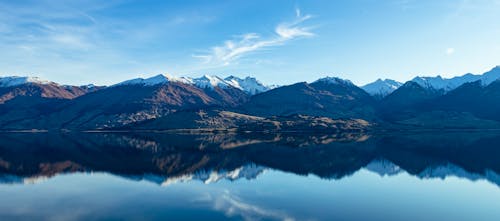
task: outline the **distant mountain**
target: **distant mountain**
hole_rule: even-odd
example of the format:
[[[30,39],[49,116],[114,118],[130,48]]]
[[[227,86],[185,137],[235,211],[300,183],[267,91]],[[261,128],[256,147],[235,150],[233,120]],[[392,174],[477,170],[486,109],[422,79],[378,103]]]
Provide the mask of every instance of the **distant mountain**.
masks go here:
[[[383,79],[379,79],[374,82],[365,85],[361,87],[363,89],[368,93],[373,96],[379,99],[380,99],[386,96],[394,91],[400,87],[403,83],[393,80],[389,79],[381,80]]]
[[[476,75],[469,73],[462,76],[455,77],[447,79],[440,76],[432,77],[424,77],[418,76],[409,81],[414,82],[425,88],[436,90],[441,90],[445,93],[455,89],[464,84],[473,82],[480,81],[482,85],[488,85],[500,78],[500,66],[496,66],[496,67],[485,73],[481,75]],[[383,79],[379,79],[373,82],[360,87],[376,98],[380,99],[390,94],[403,85],[403,83],[389,79],[381,80]]]
[[[447,92],[457,88],[463,84],[478,81],[480,81],[482,85],[488,85],[500,78],[500,66],[496,66],[496,67],[489,71],[481,75],[474,75],[469,73],[462,76],[452,78],[448,79],[445,79],[440,76],[434,77],[416,77],[410,81],[412,81],[417,83],[423,87],[427,88],[431,88],[437,90],[442,90],[445,92]]]
[[[259,116],[284,116],[296,114],[302,114],[314,116],[324,116],[336,118],[354,118],[371,119],[373,116],[373,106],[374,100],[370,95],[360,88],[348,81],[337,78],[324,78],[309,84],[304,82],[276,88],[266,92],[252,96],[250,100],[241,107],[247,113]]]
[[[466,83],[446,93],[443,89],[436,89],[432,87],[424,87],[417,83],[410,81],[380,101],[378,108],[378,113],[386,120],[398,122],[400,124],[417,126],[421,127],[444,128],[499,128],[500,114],[500,80],[497,80],[487,85],[481,80],[476,80],[478,81]]]

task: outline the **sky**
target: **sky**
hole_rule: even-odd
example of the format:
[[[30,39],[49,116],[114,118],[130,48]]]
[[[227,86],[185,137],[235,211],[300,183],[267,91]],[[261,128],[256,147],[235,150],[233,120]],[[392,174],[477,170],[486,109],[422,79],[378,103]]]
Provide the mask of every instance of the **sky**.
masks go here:
[[[500,0],[323,0],[270,1],[266,0],[239,1],[135,0],[32,0],[0,0],[0,76],[36,76],[63,84],[81,85],[91,83],[102,85],[114,84],[131,78],[152,76],[162,73],[178,76],[198,77],[205,74],[223,76],[252,76],[267,84],[281,85],[304,81],[310,82],[325,76],[334,76],[348,79],[361,86],[380,78],[387,78],[405,82],[416,76],[436,76],[451,77],[468,73],[480,74],[500,64]]]

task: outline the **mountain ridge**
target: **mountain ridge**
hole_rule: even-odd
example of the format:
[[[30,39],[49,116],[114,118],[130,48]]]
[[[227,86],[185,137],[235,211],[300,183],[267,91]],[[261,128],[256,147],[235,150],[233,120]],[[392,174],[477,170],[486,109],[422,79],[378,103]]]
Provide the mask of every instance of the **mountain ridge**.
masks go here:
[[[498,128],[500,106],[497,101],[500,97],[500,80],[494,78],[500,75],[500,69],[498,66],[482,75],[464,75],[469,80],[480,76],[479,80],[462,84],[453,89],[433,86],[429,78],[421,78],[417,81],[411,80],[398,87],[388,85],[392,91],[384,96],[371,94],[347,80],[336,77],[324,77],[310,83],[304,82],[272,88],[265,86],[253,77],[239,78],[232,76],[224,78],[206,75],[198,78],[174,77],[167,75],[158,75],[148,78],[138,78],[125,81],[108,87],[100,87],[92,85],[80,86],[60,85],[56,83],[35,78],[2,78],[6,84],[0,84],[0,130],[56,130],[60,129],[79,130],[105,130],[121,128],[133,129],[132,125],[141,125],[141,122],[154,121],[148,129],[181,129],[179,125],[186,125],[190,128],[216,129],[219,125],[223,128],[242,128],[259,131],[259,127],[270,128],[270,131],[293,130],[316,131],[319,124],[324,128],[335,128],[335,131],[351,129],[352,123],[361,120],[369,122],[356,129],[363,130],[387,125],[391,128],[429,127],[436,128]],[[212,114],[208,118],[192,115],[174,114],[191,112],[199,110]],[[376,81],[387,87],[387,83],[399,83],[385,79]],[[234,116],[244,116],[254,121],[242,121]],[[438,82],[447,81],[440,77],[436,77]],[[296,126],[275,126],[280,124]],[[174,123],[178,125],[161,125]],[[330,120],[319,120],[323,117]],[[463,77],[455,78],[463,81]]]
[[[459,76],[448,78],[444,78],[439,75],[434,77],[426,76],[417,76],[403,83],[392,79],[378,79],[373,82],[362,85],[357,85],[348,80],[333,76],[329,76],[318,79],[310,83],[318,81],[347,82],[363,89],[368,93],[374,96],[384,97],[398,88],[408,81],[412,81],[417,83],[424,87],[440,90],[449,91],[454,89],[465,83],[469,83],[480,80],[485,87],[500,78],[500,64],[487,71],[482,74],[475,74],[469,73]],[[232,75],[225,77],[221,77],[217,75],[204,75],[195,78],[183,76],[179,77],[168,74],[159,74],[146,78],[136,78],[109,85],[97,86],[100,87],[111,87],[121,85],[126,85],[135,84],[149,86],[171,82],[178,82],[195,85],[201,88],[223,87],[227,87],[231,86],[242,90],[252,95],[258,94],[280,86],[268,85],[262,83],[254,77],[248,76],[242,78]],[[63,86],[76,86],[70,85],[59,84],[52,81],[46,80],[33,76],[6,76],[0,78],[0,87],[6,87],[32,83],[35,84],[55,84]],[[94,83],[80,86],[95,86]],[[296,83],[281,85],[284,86],[291,85]]]

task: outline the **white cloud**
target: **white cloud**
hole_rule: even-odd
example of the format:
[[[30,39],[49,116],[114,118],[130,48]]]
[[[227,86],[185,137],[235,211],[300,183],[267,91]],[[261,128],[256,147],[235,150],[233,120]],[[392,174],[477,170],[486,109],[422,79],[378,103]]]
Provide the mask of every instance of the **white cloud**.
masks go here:
[[[447,55],[451,55],[455,53],[455,48],[447,48],[445,52]]]
[[[234,39],[225,41],[223,45],[212,47],[209,53],[205,54],[197,54],[192,56],[201,59],[204,63],[209,64],[226,66],[234,62],[243,56],[255,51],[275,46],[282,45],[291,40],[303,37],[310,37],[315,35],[309,30],[312,28],[301,26],[304,21],[308,20],[313,16],[309,15],[302,15],[300,9],[296,9],[296,17],[294,21],[290,22],[281,23],[277,25],[274,31],[274,35],[265,38],[256,33],[249,33],[238,36]]]
[[[223,211],[227,217],[235,217],[240,216],[244,220],[248,221],[257,220],[266,220],[268,219],[275,220],[292,221],[297,220],[293,217],[292,217],[283,211],[276,210],[265,208],[246,202],[228,191],[223,191],[222,193],[216,194],[205,195],[199,200],[213,202],[215,210]]]

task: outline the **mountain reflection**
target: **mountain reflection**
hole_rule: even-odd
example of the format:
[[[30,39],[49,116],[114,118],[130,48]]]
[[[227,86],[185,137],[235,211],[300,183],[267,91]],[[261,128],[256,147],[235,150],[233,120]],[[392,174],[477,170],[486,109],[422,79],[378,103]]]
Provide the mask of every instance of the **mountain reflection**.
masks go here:
[[[300,175],[313,174],[325,179],[340,179],[364,168],[384,176],[394,175],[404,171],[418,178],[444,178],[448,176],[454,176],[471,180],[486,180],[500,186],[500,166],[499,155],[500,133],[463,132],[465,133],[430,133],[377,135],[355,134],[314,135],[302,134],[176,134],[153,133],[143,134],[107,133],[5,133],[0,135],[0,183],[31,183],[63,173],[86,172],[104,172],[134,180],[145,180],[164,185],[195,180],[209,183],[221,180],[253,179],[267,169],[279,170]]]

